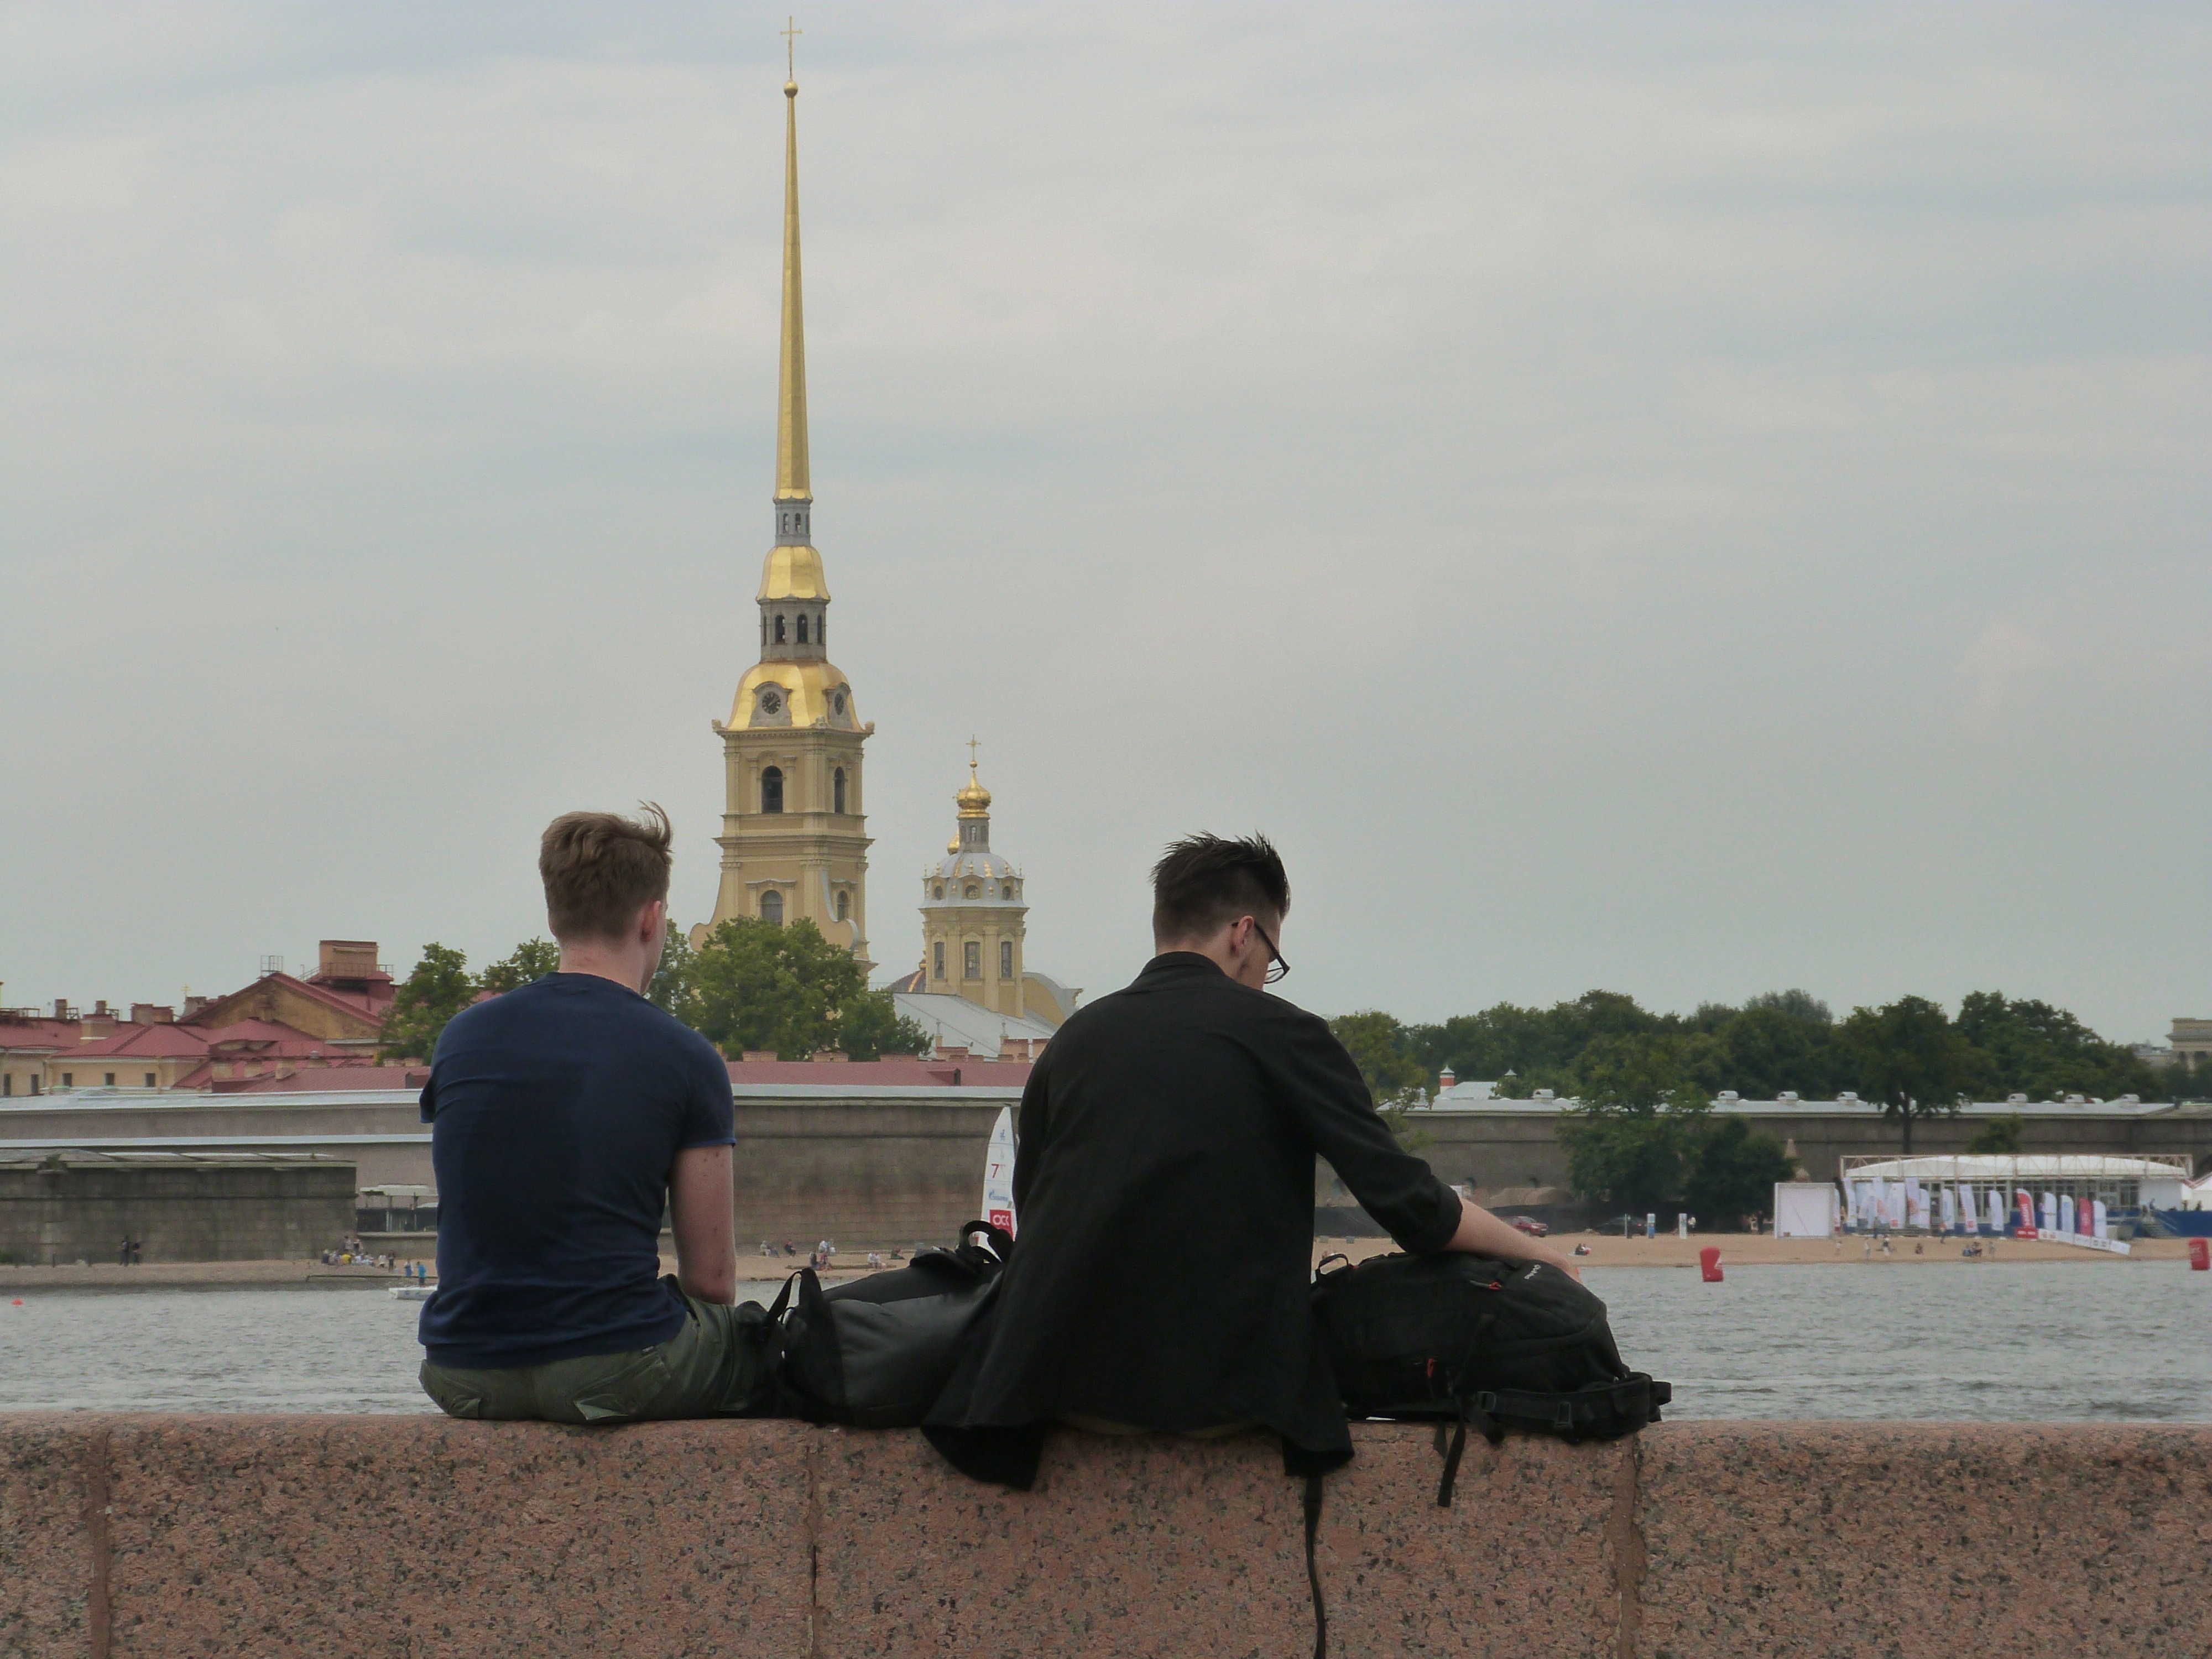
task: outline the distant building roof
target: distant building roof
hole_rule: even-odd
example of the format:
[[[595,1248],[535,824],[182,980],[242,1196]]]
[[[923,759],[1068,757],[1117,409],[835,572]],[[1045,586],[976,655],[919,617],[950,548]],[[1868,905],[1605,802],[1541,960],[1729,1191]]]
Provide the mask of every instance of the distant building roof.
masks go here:
[[[894,1001],[899,1012],[931,1032],[939,1046],[965,1047],[973,1057],[994,1060],[1000,1054],[1002,1041],[1009,1038],[1036,1042],[1049,1042],[1054,1029],[1037,1019],[996,1012],[957,994],[894,990]]]
[[[319,1093],[419,1090],[428,1081],[428,1067],[338,1065],[309,1067],[286,1074],[212,1080],[207,1085],[216,1094]]]
[[[2123,1098],[2100,1100],[1973,1102],[1963,1106],[1960,1115],[1971,1118],[2020,1115],[2026,1117],[2146,1117],[2179,1112],[2200,1113],[2209,1109],[2203,1107]],[[1880,1115],[1880,1103],[1856,1098],[1743,1098],[1725,1091],[1712,1102],[1717,1113],[1761,1116]],[[1576,1104],[1571,1097],[1496,1097],[1492,1084],[1468,1082],[1440,1092],[1427,1109],[1513,1115],[1553,1114]]]
[[[1026,1083],[1030,1068],[1029,1064],[971,1055],[959,1060],[923,1060],[909,1056],[889,1057],[873,1061],[734,1060],[726,1063],[733,1085],[796,1085],[813,1088],[934,1087],[1001,1085],[1018,1087]]]

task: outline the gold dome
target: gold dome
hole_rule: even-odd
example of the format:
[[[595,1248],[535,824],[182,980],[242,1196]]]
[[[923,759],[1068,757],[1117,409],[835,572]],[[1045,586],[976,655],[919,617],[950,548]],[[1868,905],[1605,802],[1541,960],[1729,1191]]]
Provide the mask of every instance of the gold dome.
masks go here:
[[[971,818],[988,817],[992,798],[990,792],[981,785],[976,777],[972,762],[969,783],[957,793],[956,799],[961,818]]]
[[[822,660],[778,660],[758,663],[741,679],[734,697],[728,726],[738,728],[771,725],[805,727],[822,724],[842,729],[860,729],[862,725],[850,686],[842,671]],[[789,718],[762,718],[761,689],[768,684],[781,688]]]
[[[756,600],[765,601],[785,599],[828,602],[830,598],[820,554],[810,545],[777,544],[770,549],[764,561],[762,581]]]

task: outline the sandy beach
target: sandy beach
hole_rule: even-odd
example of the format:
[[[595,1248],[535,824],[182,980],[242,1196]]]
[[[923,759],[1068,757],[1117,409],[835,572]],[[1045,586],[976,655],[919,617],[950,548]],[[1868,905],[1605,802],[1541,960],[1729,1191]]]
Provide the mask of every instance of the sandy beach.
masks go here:
[[[2186,1259],[2187,1240],[2134,1240],[2128,1257],[2075,1246],[2005,1239],[1997,1242],[1995,1258],[1963,1258],[1960,1240],[1893,1238],[1887,1257],[1877,1247],[1869,1257],[1865,1240],[1778,1239],[1767,1235],[1697,1234],[1684,1241],[1669,1233],[1650,1240],[1587,1232],[1554,1236],[1545,1241],[1571,1254],[1577,1244],[1588,1245],[1590,1254],[1579,1259],[1581,1265],[1601,1267],[1695,1267],[1703,1247],[1718,1246],[1723,1270],[1731,1266],[1816,1264],[1880,1267],[1947,1265],[1968,1268],[2016,1261],[2075,1261],[2102,1267]],[[1349,1244],[1338,1238],[1316,1242],[1316,1260],[1334,1250],[1357,1261],[1396,1249],[1388,1239],[1363,1239]]]

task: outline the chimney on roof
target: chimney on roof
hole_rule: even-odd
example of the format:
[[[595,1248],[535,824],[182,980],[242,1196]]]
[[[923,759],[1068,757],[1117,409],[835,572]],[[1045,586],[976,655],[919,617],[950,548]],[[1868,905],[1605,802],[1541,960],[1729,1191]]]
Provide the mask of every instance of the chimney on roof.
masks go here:
[[[741,1060],[744,1062],[774,1061],[781,1058],[776,1051],[760,1050],[748,1050],[741,1052]]]
[[[965,1044],[953,1045],[940,1042],[935,1048],[934,1058],[939,1060],[965,1060],[969,1055],[969,1047]]]
[[[1455,1071],[1448,1064],[1442,1068],[1438,1078],[1437,1092],[1441,1094],[1451,1089],[1456,1083]]]
[[[95,1000],[92,1015],[93,1018],[106,1018],[111,1017],[107,1004],[104,999]]]
[[[52,1018],[58,1021],[66,1021],[72,1018],[66,999],[58,998],[54,1000]]]
[[[183,1018],[187,1021],[191,1020],[203,1009],[209,1005],[212,999],[204,995],[187,994],[183,1001]]]
[[[131,1008],[131,1019],[132,1024],[142,1025],[174,1023],[176,1017],[173,1006],[137,1003],[134,1003]]]
[[[325,939],[319,942],[319,964],[315,978],[321,981],[362,981],[379,977],[378,946],[375,941]]]

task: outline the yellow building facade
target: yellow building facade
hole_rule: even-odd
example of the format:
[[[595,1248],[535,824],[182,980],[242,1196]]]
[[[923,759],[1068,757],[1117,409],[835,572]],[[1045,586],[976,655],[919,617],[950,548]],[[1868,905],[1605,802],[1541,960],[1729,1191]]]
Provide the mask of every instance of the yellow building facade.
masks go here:
[[[796,146],[796,83],[787,83],[787,155],[774,544],[766,557],[757,592],[760,660],[739,681],[727,720],[714,722],[724,751],[726,788],[720,880],[713,921],[753,915],[781,925],[805,918],[868,966],[863,745],[874,727],[862,721],[850,683],[827,655],[827,614],[830,601],[821,554],[812,546]]]
[[[922,881],[923,956],[917,971],[893,988],[909,994],[956,995],[1000,1016],[1033,1020],[1055,1030],[1073,1011],[1081,993],[1028,969],[1024,959],[1026,904],[1024,872],[990,847],[991,793],[981,784],[971,762],[970,779],[956,796],[957,828],[944,858],[924,870]]]

